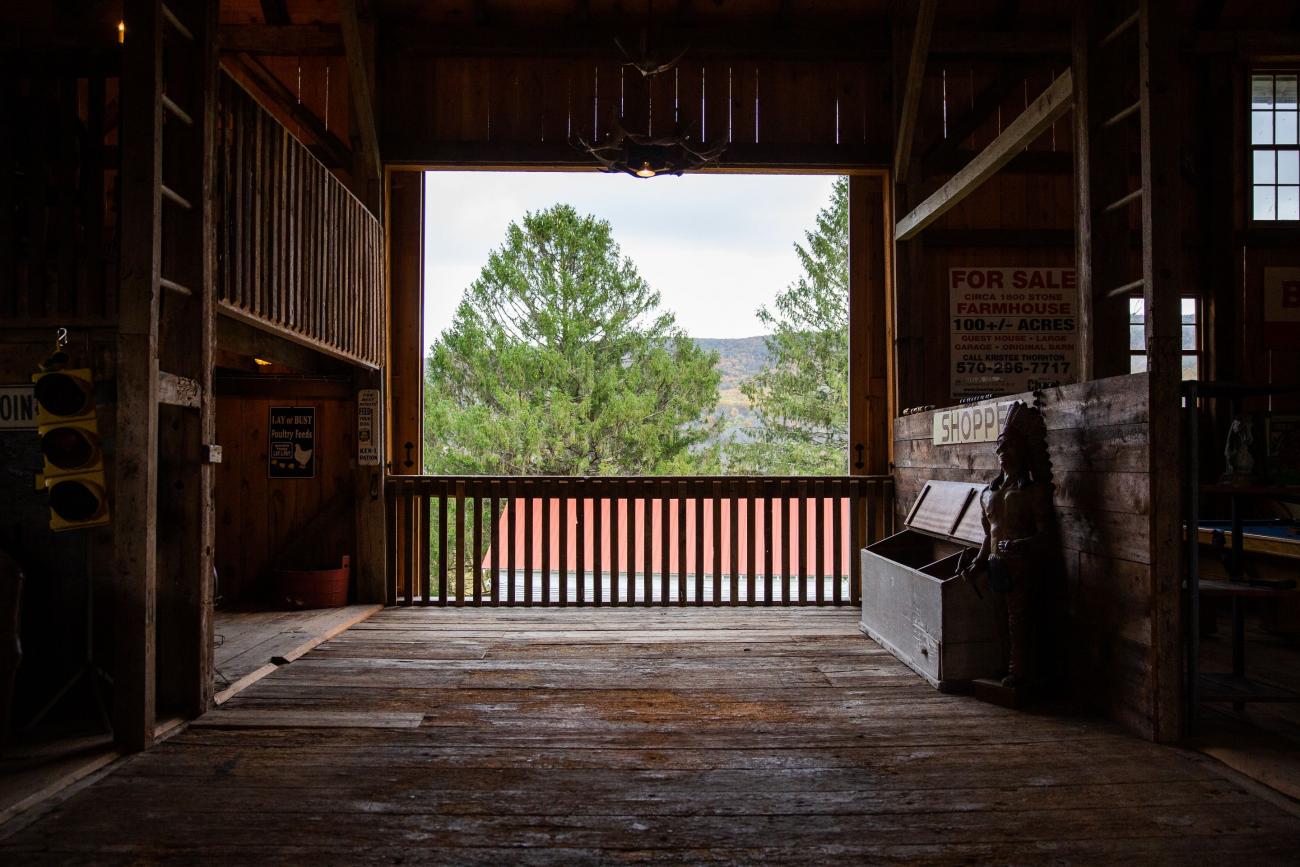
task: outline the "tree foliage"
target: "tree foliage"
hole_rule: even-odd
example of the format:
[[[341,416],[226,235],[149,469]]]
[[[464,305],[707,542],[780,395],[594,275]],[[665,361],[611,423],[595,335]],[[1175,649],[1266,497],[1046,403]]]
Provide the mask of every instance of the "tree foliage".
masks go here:
[[[844,474],[847,467],[848,403],[848,180],[842,177],[835,182],[830,202],[818,214],[815,227],[805,233],[805,244],[794,245],[805,273],[776,298],[774,309],[762,306],[757,315],[771,333],[766,339],[770,357],[766,368],[740,387],[754,407],[759,423],[754,442],[730,444],[728,456],[729,468],[736,473],[787,475]]]
[[[430,472],[529,475],[614,475],[706,473],[717,470],[717,449],[706,446],[714,432],[706,420],[719,398],[715,354],[702,351],[677,327],[673,313],[660,309],[660,297],[621,253],[606,221],[578,214],[570,205],[557,205],[512,223],[456,310],[453,322],[432,346],[425,381],[426,470]]]

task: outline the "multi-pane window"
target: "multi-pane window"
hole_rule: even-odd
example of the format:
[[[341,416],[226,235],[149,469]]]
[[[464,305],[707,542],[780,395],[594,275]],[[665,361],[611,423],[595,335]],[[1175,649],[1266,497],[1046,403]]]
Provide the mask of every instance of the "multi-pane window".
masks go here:
[[[1181,354],[1182,380],[1199,379],[1200,345],[1198,303],[1195,297],[1183,297],[1181,301]],[[1130,372],[1144,372],[1147,368],[1147,349],[1145,323],[1145,300],[1140,298],[1130,298],[1129,303],[1130,316],[1129,323],[1129,336]]]
[[[1258,72],[1251,75],[1251,146],[1252,218],[1257,221],[1300,221],[1300,131],[1297,107],[1297,74],[1293,72]]]

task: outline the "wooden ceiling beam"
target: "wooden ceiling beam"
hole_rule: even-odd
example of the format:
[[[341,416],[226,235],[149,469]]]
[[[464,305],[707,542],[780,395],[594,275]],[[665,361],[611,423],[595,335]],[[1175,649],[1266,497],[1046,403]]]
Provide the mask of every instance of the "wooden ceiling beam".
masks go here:
[[[976,31],[968,30],[936,30],[931,37],[931,56],[983,56],[988,57],[1033,56],[1058,57],[1067,60],[1070,54],[1070,34],[1067,26],[1059,30]]]
[[[309,149],[329,168],[351,169],[353,155],[351,149],[341,140],[326,128],[323,121],[302,104],[291,90],[263,65],[254,58],[236,55],[224,57],[222,63],[241,75],[255,85],[261,97],[298,123],[314,141],[314,146],[309,142]]]
[[[948,136],[939,140],[926,150],[922,158],[922,172],[928,177],[951,163],[952,156],[959,152],[965,141],[990,119],[1014,89],[1023,84],[1027,73],[1027,66],[1018,62],[1009,66],[998,77],[975,96],[971,110],[948,122]]]
[[[1072,103],[1073,87],[1071,71],[1067,69],[991,143],[938,190],[897,222],[895,236],[898,241],[909,240],[971,194],[1018,154],[1070,108]]]
[[[372,96],[367,50],[363,40],[356,0],[339,0],[340,22],[348,68],[352,112],[358,128],[360,144],[359,156],[365,177],[357,179],[366,181],[373,191],[364,198],[373,213],[379,213],[376,198],[379,194],[382,168]]]
[[[894,160],[894,183],[905,183],[910,169],[911,154],[919,112],[920,96],[924,81],[926,63],[938,0],[919,0],[908,61],[906,79],[903,85],[901,105],[896,130]]]
[[[657,38],[688,48],[690,58],[861,59],[884,58],[890,50],[888,28],[884,22],[866,28],[865,35],[849,28],[791,25],[783,28],[752,27],[703,28],[680,26],[657,32]],[[383,38],[387,49],[429,56],[520,57],[621,57],[613,41],[620,33],[615,29],[582,24],[555,30],[531,30],[466,26],[433,28],[417,24],[398,28],[386,28]],[[341,29],[335,24],[229,24],[219,27],[219,43],[222,51],[262,55],[343,55],[344,47]],[[1065,59],[1069,56],[1068,31],[951,31],[935,29],[930,38],[930,57],[1037,57]]]
[[[298,56],[335,55],[341,56],[344,52],[342,34],[338,25],[322,24],[312,24],[279,26],[259,24],[243,25],[222,25],[218,31],[218,45],[222,52],[256,55],[294,55]]]

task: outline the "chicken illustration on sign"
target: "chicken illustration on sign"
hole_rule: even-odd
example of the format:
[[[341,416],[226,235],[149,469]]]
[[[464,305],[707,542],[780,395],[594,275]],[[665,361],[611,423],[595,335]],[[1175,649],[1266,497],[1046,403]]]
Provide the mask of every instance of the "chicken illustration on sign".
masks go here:
[[[315,407],[270,407],[268,434],[268,477],[306,479],[315,477],[314,447],[315,433]]]

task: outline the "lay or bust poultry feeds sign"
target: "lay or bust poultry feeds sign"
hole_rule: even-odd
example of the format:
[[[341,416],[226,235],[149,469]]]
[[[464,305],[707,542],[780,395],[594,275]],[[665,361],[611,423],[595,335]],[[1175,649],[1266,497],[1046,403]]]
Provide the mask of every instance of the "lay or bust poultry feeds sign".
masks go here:
[[[269,413],[268,478],[305,479],[314,478],[316,465],[314,460],[315,418],[315,407],[271,407]]]
[[[961,267],[950,269],[951,383],[953,399],[988,394],[1012,394],[1071,383],[1077,380],[1077,313],[1078,295],[1075,272],[1073,268],[1005,268]]]

